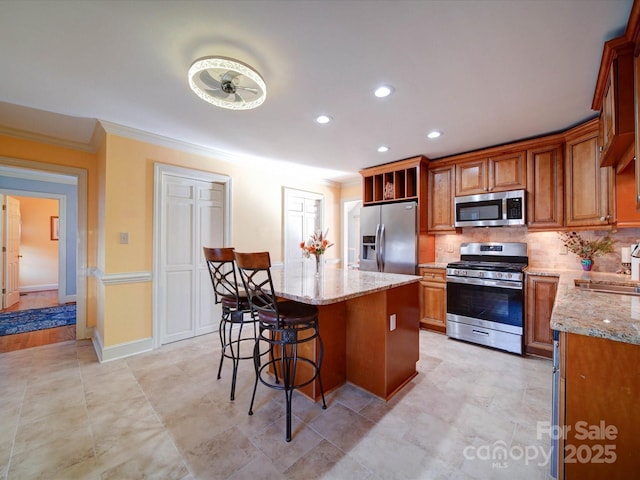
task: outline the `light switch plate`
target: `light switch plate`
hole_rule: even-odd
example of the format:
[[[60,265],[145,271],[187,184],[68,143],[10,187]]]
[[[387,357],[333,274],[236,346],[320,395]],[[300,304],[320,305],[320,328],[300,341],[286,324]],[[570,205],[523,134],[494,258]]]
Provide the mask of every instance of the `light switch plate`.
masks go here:
[[[119,235],[119,243],[122,244],[128,244],[129,242],[128,232],[120,232]]]

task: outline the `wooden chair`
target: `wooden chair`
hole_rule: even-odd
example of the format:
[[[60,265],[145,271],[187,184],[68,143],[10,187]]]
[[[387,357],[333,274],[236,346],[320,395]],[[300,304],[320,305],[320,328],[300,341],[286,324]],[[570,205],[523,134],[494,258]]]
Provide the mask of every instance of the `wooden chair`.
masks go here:
[[[318,309],[314,306],[287,300],[278,300],[274,293],[269,252],[251,253],[235,253],[236,263],[253,312],[259,321],[259,335],[254,350],[254,362],[256,370],[256,379],[248,415],[253,415],[253,407],[258,381],[270,388],[285,391],[286,415],[286,442],[291,441],[291,408],[293,392],[298,389],[318,380],[322,401],[322,408],[326,410],[326,405],[320,372],[323,354],[323,346],[318,327]],[[316,342],[318,346],[318,361],[300,355],[300,347],[309,342]],[[268,352],[267,362],[263,362],[264,352]],[[268,349],[261,348],[261,344],[267,345]]]
[[[257,322],[252,315],[245,317],[245,313],[251,313],[251,308],[246,293],[238,288],[233,248],[211,248],[203,247],[204,254],[213,287],[216,304],[221,304],[222,313],[219,330],[222,351],[218,370],[217,379],[220,379],[224,359],[229,358],[232,362],[233,368],[230,400],[234,401],[239,360],[253,359],[253,349],[257,336]],[[248,336],[243,334],[244,328],[247,324],[251,325],[253,332]],[[241,348],[244,344],[245,355],[241,354]]]

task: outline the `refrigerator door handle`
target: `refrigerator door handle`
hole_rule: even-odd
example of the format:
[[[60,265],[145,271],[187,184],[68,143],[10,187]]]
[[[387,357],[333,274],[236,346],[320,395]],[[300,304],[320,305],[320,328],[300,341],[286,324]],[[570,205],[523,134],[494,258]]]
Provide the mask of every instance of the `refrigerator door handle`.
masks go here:
[[[380,247],[380,235],[381,225],[377,224],[376,228],[375,243],[375,247],[376,267],[376,271],[380,271],[381,270],[380,266],[381,264]]]
[[[385,254],[384,256],[385,250],[385,225],[383,224],[381,225],[380,234],[380,266],[379,271],[383,272],[385,269]]]

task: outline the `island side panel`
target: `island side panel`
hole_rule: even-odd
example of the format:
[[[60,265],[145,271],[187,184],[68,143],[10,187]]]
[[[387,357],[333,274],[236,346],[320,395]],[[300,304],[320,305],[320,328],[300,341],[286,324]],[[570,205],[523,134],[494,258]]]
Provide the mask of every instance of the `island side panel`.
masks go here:
[[[636,478],[640,469],[640,414],[639,410],[640,388],[640,346],[606,339],[566,333],[560,340],[566,342],[566,363],[564,371],[566,376],[565,405],[566,444],[564,449],[565,479],[606,479],[610,480]]]
[[[412,378],[416,375],[416,363],[419,358],[419,307],[418,282],[347,300],[347,381],[385,399],[389,398]],[[392,314],[396,314],[396,329],[390,332],[390,318]]]
[[[346,336],[346,365],[347,381],[382,398],[386,398],[386,334],[388,322],[386,317],[387,291],[382,291],[354,298],[347,301],[347,312],[348,322]]]
[[[391,314],[396,314],[396,329],[387,333],[387,367],[386,398],[390,398],[395,392],[401,388],[417,374],[416,364],[419,359],[419,329],[420,325],[419,314],[419,283],[414,283],[389,290],[387,297],[387,319]]]

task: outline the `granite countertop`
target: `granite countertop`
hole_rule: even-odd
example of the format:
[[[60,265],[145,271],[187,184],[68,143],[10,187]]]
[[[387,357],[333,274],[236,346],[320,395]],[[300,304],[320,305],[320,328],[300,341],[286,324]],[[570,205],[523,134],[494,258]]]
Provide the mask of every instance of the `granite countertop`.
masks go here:
[[[431,262],[432,263],[428,263],[418,264],[418,268],[433,268],[446,269],[447,265],[447,263],[443,263]]]
[[[558,271],[538,269],[528,269],[527,274],[559,276],[559,283],[551,319],[551,329],[639,345],[640,345],[640,296],[601,292],[576,287],[576,282],[592,286],[599,285],[640,286],[640,282],[631,280],[629,275],[598,272],[566,271]]]
[[[320,277],[315,277],[315,267],[308,261],[301,264],[288,265],[284,267],[271,269],[274,286],[277,295],[292,300],[314,305],[325,305],[335,303],[419,281],[421,277],[412,275],[371,272],[357,270],[336,268],[328,266],[324,267]]]

